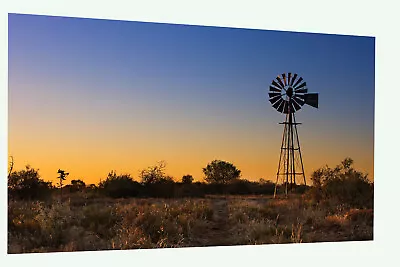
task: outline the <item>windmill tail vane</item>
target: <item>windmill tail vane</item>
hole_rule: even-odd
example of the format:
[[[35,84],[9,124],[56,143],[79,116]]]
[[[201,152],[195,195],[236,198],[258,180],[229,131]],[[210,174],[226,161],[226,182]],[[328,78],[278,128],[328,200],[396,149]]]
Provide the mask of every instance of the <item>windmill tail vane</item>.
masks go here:
[[[302,178],[304,185],[306,185],[306,181],[302,156],[300,146],[300,140],[298,134],[297,127],[300,123],[296,122],[295,113],[298,111],[306,104],[315,108],[318,108],[318,93],[308,93],[307,83],[296,73],[293,74],[289,72],[277,76],[272,82],[269,88],[269,100],[273,108],[274,108],[281,113],[286,114],[285,122],[279,123],[284,125],[279,162],[274,193],[274,197],[276,197],[278,185],[280,179],[285,186],[285,195],[287,196],[289,189],[293,190],[296,186],[296,176]]]

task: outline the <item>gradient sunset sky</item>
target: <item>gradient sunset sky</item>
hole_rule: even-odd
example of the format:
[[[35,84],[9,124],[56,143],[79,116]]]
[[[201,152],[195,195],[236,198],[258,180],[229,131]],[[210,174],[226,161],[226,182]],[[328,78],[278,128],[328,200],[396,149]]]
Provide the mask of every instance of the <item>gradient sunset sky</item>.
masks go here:
[[[97,183],[112,169],[120,173],[130,173],[137,180],[139,170],[163,160],[167,162],[166,172],[178,180],[185,174],[192,174],[196,180],[203,180],[202,168],[215,159],[230,161],[242,171],[242,177],[250,180],[267,179],[275,180],[282,136],[284,115],[276,111],[268,101],[268,89],[271,82],[277,75],[286,72],[294,72],[305,78],[310,92],[319,92],[319,110],[305,105],[296,115],[296,120],[303,123],[298,128],[306,174],[308,178],[312,171],[324,165],[334,166],[346,157],[353,158],[357,169],[367,173],[373,179],[375,39],[371,37],[361,37],[164,24],[9,14],[9,147],[8,154],[14,157],[16,170],[28,164],[38,169],[44,180],[55,181],[59,167],[70,172],[68,179],[81,179],[88,183]]]

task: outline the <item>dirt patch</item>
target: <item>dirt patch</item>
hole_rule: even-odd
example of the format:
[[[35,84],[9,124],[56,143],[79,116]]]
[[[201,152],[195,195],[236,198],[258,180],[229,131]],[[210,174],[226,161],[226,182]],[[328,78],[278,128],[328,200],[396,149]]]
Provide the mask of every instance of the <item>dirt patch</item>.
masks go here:
[[[220,198],[218,199],[214,199],[212,203],[213,215],[211,220],[207,228],[207,231],[202,236],[205,241],[204,246],[222,246],[231,245],[229,234],[229,226],[228,221],[229,215],[228,206],[228,202],[226,198]]]

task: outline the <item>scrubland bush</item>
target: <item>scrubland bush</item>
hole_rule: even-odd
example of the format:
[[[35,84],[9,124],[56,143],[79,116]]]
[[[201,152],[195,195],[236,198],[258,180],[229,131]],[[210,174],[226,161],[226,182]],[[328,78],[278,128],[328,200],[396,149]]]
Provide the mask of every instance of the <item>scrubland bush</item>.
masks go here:
[[[254,181],[250,181],[245,179],[237,179],[226,185],[226,190],[227,194],[238,195],[261,195],[259,194],[268,195],[272,195],[274,192],[275,184],[270,181],[266,181],[262,180],[258,182]]]
[[[176,197],[177,196],[175,191],[176,187],[176,184],[171,177],[166,176],[164,177],[163,177],[157,181],[153,181],[152,183],[148,183],[143,185],[144,191],[144,195],[148,197],[170,198]]]
[[[161,161],[156,164],[157,165],[151,166],[140,171],[139,178],[141,179],[141,183],[145,185],[152,184],[164,181],[168,181],[172,180],[171,177],[166,176],[165,172],[166,164],[164,161]]]
[[[180,198],[178,197],[189,198],[194,198],[205,197],[206,192],[205,189],[205,184],[203,183],[198,182],[194,183],[176,183],[174,193],[175,193],[175,197]]]
[[[86,185],[85,182],[79,179],[73,180],[71,180],[70,184],[65,186],[65,190],[66,189],[71,193],[76,192],[80,192],[85,190],[86,189]]]
[[[135,197],[140,193],[141,189],[141,184],[133,180],[129,174],[117,175],[115,171],[111,171],[108,175],[106,179],[99,184],[99,188],[101,192],[108,196],[116,198],[129,197]]]
[[[9,198],[23,199],[27,200],[36,199],[44,199],[50,196],[51,192],[52,186],[51,182],[46,182],[41,178],[37,169],[31,168],[28,164],[24,170],[17,171],[11,172],[8,176],[8,194]]]
[[[335,201],[342,204],[346,204],[353,207],[364,208],[373,208],[373,184],[368,179],[367,175],[353,168],[353,160],[349,158],[346,158],[338,165],[333,169],[327,166],[314,171],[311,177],[313,184],[313,188],[308,192],[308,197],[318,202],[331,201]]]

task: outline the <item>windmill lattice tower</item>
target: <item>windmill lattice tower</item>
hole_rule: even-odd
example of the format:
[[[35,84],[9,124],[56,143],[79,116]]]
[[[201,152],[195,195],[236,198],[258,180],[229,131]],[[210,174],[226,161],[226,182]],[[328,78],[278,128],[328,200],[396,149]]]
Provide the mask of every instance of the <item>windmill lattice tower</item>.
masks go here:
[[[271,104],[277,111],[286,115],[285,122],[283,122],[284,128],[281,146],[279,162],[274,193],[274,198],[276,197],[278,184],[281,179],[285,187],[285,195],[287,196],[289,188],[292,191],[296,185],[296,176],[303,180],[304,185],[306,185],[306,180],[304,172],[304,167],[301,153],[300,144],[297,128],[300,123],[296,122],[295,116],[295,112],[300,110],[304,104],[309,105],[318,109],[318,93],[308,93],[306,82],[298,74],[284,73],[275,78],[270,86],[269,95]]]

